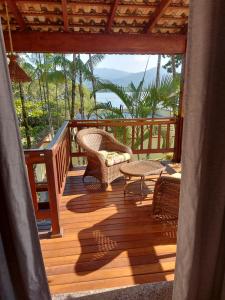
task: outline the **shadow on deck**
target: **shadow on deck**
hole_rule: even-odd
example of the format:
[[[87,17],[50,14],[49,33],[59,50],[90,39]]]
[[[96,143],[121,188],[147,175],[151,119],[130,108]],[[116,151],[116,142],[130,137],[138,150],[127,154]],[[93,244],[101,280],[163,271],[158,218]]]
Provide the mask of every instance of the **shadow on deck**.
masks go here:
[[[60,209],[61,224],[64,230],[63,238],[41,240],[42,250],[50,287],[52,293],[59,293],[108,288],[151,282],[173,280],[176,254],[176,223],[164,223],[152,217],[152,193],[140,202],[140,196],[128,196],[124,201],[123,194],[124,179],[119,179],[112,184],[109,191],[102,190],[99,184],[92,178],[88,178],[87,183],[82,183],[82,175],[84,170],[80,168],[69,172]],[[151,189],[154,190],[154,181],[149,181]],[[157,180],[156,176],[150,179]]]

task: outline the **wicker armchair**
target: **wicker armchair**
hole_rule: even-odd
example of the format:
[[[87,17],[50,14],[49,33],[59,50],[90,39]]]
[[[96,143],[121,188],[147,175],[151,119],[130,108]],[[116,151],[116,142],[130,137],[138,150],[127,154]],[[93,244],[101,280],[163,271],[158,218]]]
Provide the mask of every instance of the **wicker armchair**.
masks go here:
[[[157,181],[155,185],[154,193],[153,198],[153,215],[157,216],[162,219],[165,220],[175,220],[178,218],[179,206],[180,184],[181,179],[179,178],[174,177],[170,176],[161,176]]]
[[[128,160],[108,166],[106,163],[106,160],[104,156],[101,152],[110,151],[118,152],[122,154],[128,153],[131,158],[132,154],[132,150],[128,147],[120,143],[111,135],[107,132],[103,130],[95,128],[91,128],[87,129],[83,129],[78,132],[76,138],[78,144],[85,150],[87,158],[88,163],[85,172],[83,176],[83,181],[86,176],[93,176],[98,179],[106,186],[114,180],[122,175],[120,172],[120,167],[130,161]]]

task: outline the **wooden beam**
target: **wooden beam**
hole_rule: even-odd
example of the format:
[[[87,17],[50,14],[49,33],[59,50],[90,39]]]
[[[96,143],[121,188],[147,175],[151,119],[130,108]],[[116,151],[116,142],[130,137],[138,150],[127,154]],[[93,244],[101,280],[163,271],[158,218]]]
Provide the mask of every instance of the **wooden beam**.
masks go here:
[[[25,30],[26,28],[26,24],[16,4],[16,1],[10,0],[8,0],[6,1],[9,9],[13,14],[15,19],[16,19],[16,21],[20,27],[21,30]]]
[[[186,35],[177,35],[173,34],[169,35],[147,34],[87,34],[64,32],[12,32],[12,36],[15,52],[31,52],[74,53],[103,53],[112,54],[116,53],[121,54],[180,54],[185,52],[186,39]],[[8,36],[6,33],[5,37],[6,48],[9,52],[9,43]]]
[[[67,0],[62,0],[62,11],[63,15],[64,27],[64,31],[66,31],[67,33],[68,29],[68,20],[67,5]]]
[[[95,12],[97,13],[89,13],[91,12],[83,13],[78,12],[72,13],[74,12],[68,12],[67,15],[71,17],[76,17],[95,18],[99,18],[108,17],[108,13],[105,12],[101,13]],[[31,16],[44,17],[42,16],[51,17],[57,17],[60,15],[56,12],[52,11],[37,11],[39,12],[33,11],[23,11],[23,16]],[[133,19],[142,20],[148,18],[148,15],[146,14],[139,15],[135,14],[131,15],[121,14],[115,17],[118,19]],[[188,17],[186,16],[177,16],[165,15],[160,18],[164,20],[181,21],[188,21]],[[3,15],[6,13],[5,10],[0,10],[0,14]],[[9,14],[11,14],[10,11]]]
[[[110,32],[111,30],[112,25],[115,15],[119,2],[119,0],[114,0],[114,1],[111,7],[110,14],[107,24],[106,29],[107,32]]]
[[[148,9],[150,8],[154,8],[157,6],[157,2],[153,3],[154,2],[145,4],[143,0],[143,2],[137,2],[134,4],[130,2],[131,3],[124,2],[123,4],[121,1],[120,5],[124,8],[144,8]],[[40,5],[40,4],[47,5],[60,5],[61,3],[54,0],[16,0],[16,2],[18,2],[28,4],[32,4],[36,3]],[[173,10],[181,10],[188,13],[189,9],[189,5],[185,4],[183,4],[171,3],[171,8],[173,8]],[[84,1],[86,2],[82,2],[82,6],[86,7],[87,6],[93,5],[93,3],[93,1]],[[96,6],[107,6],[108,4],[103,3],[105,2],[97,2],[95,3],[94,4]],[[73,2],[69,2],[70,6],[73,6],[77,4],[77,2],[75,1]],[[4,0],[0,0],[0,3],[4,3],[6,1]]]
[[[171,3],[172,0],[161,0],[160,4],[159,5],[156,9],[154,13],[152,14],[148,23],[145,29],[146,34],[147,33],[150,33],[154,27],[157,23],[160,18],[164,13],[167,8]]]

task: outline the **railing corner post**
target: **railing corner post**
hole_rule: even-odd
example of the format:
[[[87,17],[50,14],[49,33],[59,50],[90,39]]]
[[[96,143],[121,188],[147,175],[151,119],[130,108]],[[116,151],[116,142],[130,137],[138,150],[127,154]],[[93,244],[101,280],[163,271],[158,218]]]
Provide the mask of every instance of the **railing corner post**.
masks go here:
[[[57,183],[57,175],[56,164],[54,152],[55,151],[46,149],[45,151],[46,161],[46,171],[48,187],[49,198],[50,212],[51,217],[52,227],[51,237],[62,237],[63,233],[63,231],[61,227],[60,226],[59,203],[59,193]]]
[[[180,163],[181,161],[182,145],[182,141],[183,123],[183,117],[178,117],[177,120],[176,124],[175,137],[175,147],[174,151],[173,162]]]

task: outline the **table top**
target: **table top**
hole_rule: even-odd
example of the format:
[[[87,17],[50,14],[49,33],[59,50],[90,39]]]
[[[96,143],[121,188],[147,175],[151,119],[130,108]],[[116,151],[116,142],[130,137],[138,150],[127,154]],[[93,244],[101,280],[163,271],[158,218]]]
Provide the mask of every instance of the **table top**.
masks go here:
[[[151,160],[142,160],[140,161],[134,161],[121,166],[120,171],[124,174],[130,176],[142,177],[153,174],[159,174],[163,171],[165,170],[165,166],[163,166],[160,162]]]

